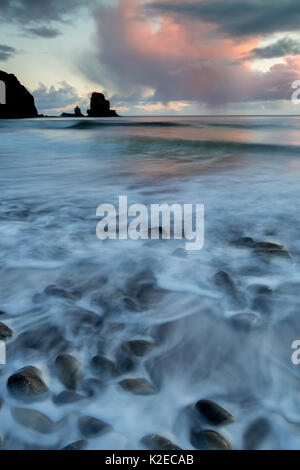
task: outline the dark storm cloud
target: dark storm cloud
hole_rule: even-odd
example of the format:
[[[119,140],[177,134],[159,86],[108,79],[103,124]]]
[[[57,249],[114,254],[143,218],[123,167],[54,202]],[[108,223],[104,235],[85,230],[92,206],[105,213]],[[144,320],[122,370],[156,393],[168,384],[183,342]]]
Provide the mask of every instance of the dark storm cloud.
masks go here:
[[[177,14],[178,21],[183,17],[198,19],[202,21],[213,23],[218,25],[219,29],[231,35],[239,36],[263,34],[286,31],[295,31],[299,30],[300,20],[300,0],[211,0],[178,2],[174,1],[170,2],[166,1],[149,3],[145,8],[149,11],[170,14]]]
[[[56,37],[62,33],[57,29],[44,26],[40,26],[42,27],[38,27],[26,28],[25,32],[30,34],[31,35],[37,36],[45,38],[52,38]]]
[[[19,22],[23,24],[27,22],[34,23],[32,22],[41,23],[51,21],[64,21],[69,15],[71,13],[83,4],[82,0],[1,0],[0,5],[0,13],[2,20],[13,22]],[[90,3],[89,1],[84,3]]]
[[[14,56],[16,52],[17,52],[15,48],[5,45],[1,45],[0,43],[0,61],[5,61]]]
[[[274,43],[267,46],[266,47],[256,48],[252,51],[251,57],[256,58],[268,59],[269,58],[283,57],[287,55],[300,55],[300,42],[289,38],[283,38]]]

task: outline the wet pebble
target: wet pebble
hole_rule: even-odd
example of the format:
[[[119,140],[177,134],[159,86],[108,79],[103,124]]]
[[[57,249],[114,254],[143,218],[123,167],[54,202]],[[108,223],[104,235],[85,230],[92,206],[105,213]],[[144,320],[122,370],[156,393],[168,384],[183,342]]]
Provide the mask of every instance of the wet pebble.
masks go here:
[[[109,359],[102,355],[96,355],[91,361],[91,367],[94,373],[98,376],[103,380],[108,380],[117,377],[119,374],[119,368],[117,363]]]
[[[88,444],[88,441],[84,440],[79,440],[74,442],[73,442],[62,448],[61,450],[68,451],[75,450],[82,450],[86,448]]]
[[[261,320],[260,319],[257,315],[250,313],[242,313],[244,314],[239,314],[235,315],[230,318],[231,323],[235,329],[242,331],[249,331],[254,328],[258,328],[261,324]]]
[[[0,323],[0,340],[2,341],[6,341],[12,338],[13,334],[13,332],[8,326],[1,322]]]
[[[48,434],[54,432],[56,429],[56,424],[49,418],[44,414],[38,411],[26,408],[12,408],[12,414],[15,420],[21,425],[42,434]]]
[[[235,422],[235,418],[227,411],[216,403],[210,400],[200,400],[196,403],[195,407],[198,412],[211,424],[216,425],[225,425],[230,424]]]
[[[233,244],[234,245],[239,248],[252,248],[255,244],[255,240],[250,237],[240,237],[240,238],[234,241]]]
[[[48,355],[49,351],[53,352],[57,352],[63,348],[66,347],[67,343],[64,337],[62,330],[57,326],[47,322],[47,323],[32,328],[27,331],[23,331],[16,340],[16,345],[18,350],[29,349],[33,349]]]
[[[265,417],[261,417],[253,421],[245,432],[243,438],[243,445],[246,450],[257,450],[260,446],[269,435],[271,431],[271,425],[268,419],[264,418]]]
[[[221,435],[217,432],[212,430],[205,430],[198,432],[191,432],[191,444],[198,450],[231,450],[231,446],[229,442]]]
[[[75,357],[65,353],[62,353],[57,356],[55,363],[55,367],[58,377],[61,382],[67,389],[71,390],[75,390],[82,377],[82,370],[81,363]]]
[[[125,349],[129,350],[132,354],[138,357],[142,357],[147,355],[151,353],[156,347],[156,345],[155,344],[145,340],[134,340],[128,342],[124,344]]]
[[[101,420],[88,416],[83,416],[79,418],[78,425],[80,431],[83,436],[87,438],[95,437],[112,430],[112,427],[108,424]]]
[[[239,307],[243,306],[244,302],[244,299],[242,295],[238,290],[233,280],[229,274],[224,271],[220,271],[213,277],[213,281],[215,284],[221,291],[226,293],[230,298],[231,303],[235,306],[239,306]]]
[[[65,299],[72,300],[76,300],[76,296],[75,295],[64,288],[58,285],[51,285],[47,287],[46,288],[44,292],[46,295],[51,297],[51,296],[60,298]]]
[[[12,396],[17,399],[22,400],[34,400],[39,399],[45,397],[48,391],[48,388],[43,379],[41,371],[37,368],[32,366],[28,366],[23,368],[11,376],[10,376],[8,380],[7,385],[8,390]]]
[[[141,440],[142,445],[149,450],[166,451],[175,451],[180,450],[182,449],[169,440],[161,436],[153,434],[151,434],[143,437]]]
[[[140,378],[142,379],[125,379],[119,382],[119,385],[125,390],[133,394],[138,395],[152,395],[157,393],[157,391],[155,387],[145,379]]]
[[[75,403],[82,400],[86,398],[86,396],[77,393],[73,391],[67,390],[66,390],[53,397],[53,402],[57,405],[65,405]]]

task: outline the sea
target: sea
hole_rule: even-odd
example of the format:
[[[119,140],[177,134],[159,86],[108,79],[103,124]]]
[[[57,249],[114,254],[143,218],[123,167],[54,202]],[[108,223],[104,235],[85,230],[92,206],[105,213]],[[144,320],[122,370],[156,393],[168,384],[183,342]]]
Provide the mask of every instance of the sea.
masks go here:
[[[145,448],[145,436],[158,436],[182,449],[194,449],[192,434],[212,430],[234,449],[300,449],[300,367],[297,352],[300,341],[300,117],[237,116],[213,117],[164,116],[96,119],[72,119],[50,118],[0,121],[0,321],[11,329],[12,334],[5,338],[6,364],[0,365],[0,431],[3,449],[60,449],[78,440],[84,448],[124,450]],[[110,204],[117,208],[120,196],[127,196],[129,204],[204,204],[204,247],[197,251],[186,251],[184,239],[99,240],[96,234],[98,205]],[[11,394],[6,381],[25,366],[38,367],[48,390],[44,397],[31,397],[30,401]],[[57,368],[58,355],[71,355],[77,368],[75,384],[70,387]],[[211,407],[221,407],[235,418],[229,423],[201,413],[196,403],[208,399]],[[107,423],[103,432],[85,431],[80,424],[85,416]],[[20,417],[19,408],[30,410]]]

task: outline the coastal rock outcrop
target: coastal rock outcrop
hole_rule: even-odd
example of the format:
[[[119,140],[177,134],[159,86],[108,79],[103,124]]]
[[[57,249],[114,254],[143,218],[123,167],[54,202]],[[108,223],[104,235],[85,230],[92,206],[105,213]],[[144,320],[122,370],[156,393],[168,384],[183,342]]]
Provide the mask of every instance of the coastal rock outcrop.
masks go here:
[[[29,92],[18,80],[13,74],[9,74],[0,70],[0,83],[2,92],[0,98],[0,119],[10,119],[29,118],[38,117],[38,113],[35,105],[33,96]]]
[[[91,117],[118,117],[118,115],[115,110],[111,110],[110,107],[110,102],[104,98],[106,97],[101,93],[94,92],[91,97],[90,108],[87,112],[88,116]]]

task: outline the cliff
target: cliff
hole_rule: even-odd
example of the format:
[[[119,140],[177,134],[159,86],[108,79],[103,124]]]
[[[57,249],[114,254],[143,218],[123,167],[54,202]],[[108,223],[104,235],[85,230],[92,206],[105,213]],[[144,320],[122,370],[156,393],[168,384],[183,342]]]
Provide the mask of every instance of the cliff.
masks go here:
[[[38,113],[35,105],[33,96],[28,91],[18,80],[13,74],[9,74],[3,71],[0,71],[0,84],[2,92],[0,95],[0,103],[2,102],[5,96],[5,104],[0,104],[0,114],[0,119],[19,118],[29,118],[38,117]],[[2,86],[4,82],[5,86]]]

